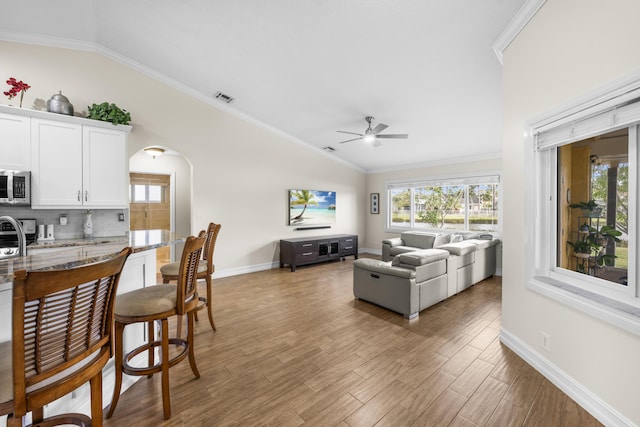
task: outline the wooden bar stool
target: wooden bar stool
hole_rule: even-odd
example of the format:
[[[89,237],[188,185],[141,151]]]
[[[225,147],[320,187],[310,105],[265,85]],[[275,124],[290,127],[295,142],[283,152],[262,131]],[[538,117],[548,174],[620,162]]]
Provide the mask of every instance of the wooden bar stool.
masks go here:
[[[27,272],[23,270],[15,272],[13,286],[13,307],[12,342],[2,343],[0,349],[0,415],[9,414],[7,422],[8,427],[21,426],[25,415],[32,411],[33,425],[46,426],[73,424],[81,426],[102,426],[102,370],[112,355],[111,340],[114,301],[121,271],[132,249],[126,247],[115,258],[94,264],[63,270]],[[44,419],[43,406],[75,390],[86,382],[90,382],[91,408],[91,418],[83,414],[67,414],[54,416]]]
[[[107,414],[107,419],[112,416],[119,399],[123,374],[151,377],[155,373],[161,372],[162,378],[161,382],[164,418],[169,419],[171,415],[169,384],[169,368],[188,357],[193,374],[196,378],[200,377],[196,364],[193,343],[194,316],[198,305],[197,283],[196,276],[205,238],[190,236],[186,241],[180,264],[180,271],[177,284],[164,284],[146,287],[118,295],[115,306],[115,368],[116,378],[113,398]],[[146,321],[148,328],[148,342],[138,347],[124,355],[123,333],[125,325]],[[187,339],[168,338],[168,318],[174,316],[187,315]],[[143,367],[134,367],[130,363],[135,356],[147,351],[148,365]],[[183,347],[179,354],[169,358],[169,345]],[[154,322],[160,322],[161,328],[159,340],[154,338]],[[160,347],[160,361],[155,364],[154,355],[156,347]]]
[[[212,315],[211,301],[212,303],[212,275],[216,269],[213,263],[213,259],[216,241],[221,228],[221,224],[210,223],[206,231],[206,239],[203,251],[202,260],[206,262],[200,264],[198,270],[197,279],[205,279],[207,296],[198,298],[203,303],[197,308],[200,310],[206,307],[211,327],[215,332],[216,328]],[[180,263],[175,262],[163,265],[160,269],[162,275],[162,279],[165,284],[178,279]],[[181,318],[178,321],[178,336],[180,336],[181,324]]]

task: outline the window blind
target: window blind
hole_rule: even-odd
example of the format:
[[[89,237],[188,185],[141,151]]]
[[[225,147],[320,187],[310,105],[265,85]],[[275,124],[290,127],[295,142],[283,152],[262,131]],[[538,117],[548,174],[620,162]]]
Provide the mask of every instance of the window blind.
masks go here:
[[[606,100],[593,101],[592,105],[586,105],[562,117],[553,118],[546,124],[536,127],[533,132],[535,148],[539,150],[549,149],[572,142],[585,139],[614,130],[630,126],[639,122],[640,112],[640,89],[624,93]]]
[[[460,177],[450,178],[444,178],[424,179],[409,181],[387,183],[387,189],[399,189],[421,187],[451,186],[460,185],[494,184],[500,183],[500,175],[481,175],[479,176]]]

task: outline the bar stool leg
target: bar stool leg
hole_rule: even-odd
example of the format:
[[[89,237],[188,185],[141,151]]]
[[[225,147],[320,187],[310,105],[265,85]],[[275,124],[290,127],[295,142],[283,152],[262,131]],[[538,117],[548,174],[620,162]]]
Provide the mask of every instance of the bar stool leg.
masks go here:
[[[115,350],[114,348],[115,356],[114,364],[115,366],[115,381],[113,397],[108,411],[106,417],[108,419],[112,416],[119,399],[122,384],[123,368],[123,331],[126,324],[115,322]]]
[[[93,396],[102,396],[102,375],[100,372],[99,374],[90,379],[91,401],[91,408],[92,426],[97,427],[102,427],[103,424],[102,419],[103,414],[102,405],[102,399],[97,399]]]
[[[205,279],[206,281],[207,300],[206,303],[208,314],[209,319],[211,326],[214,331],[216,331],[216,329],[214,321],[212,315],[212,310],[211,306],[212,300],[212,280],[210,275],[207,275]]]
[[[171,416],[171,413],[169,389],[169,349],[168,326],[168,319],[161,319],[161,323],[162,357],[161,363],[162,365],[162,390],[163,400],[164,418],[168,420]]]
[[[200,378],[200,375],[196,365],[195,357],[194,344],[194,327],[195,311],[194,311],[187,314],[187,340],[189,348],[188,356],[190,365],[196,379]]]
[[[148,342],[151,343],[156,340],[156,336],[154,324],[154,321],[147,321],[147,332]],[[148,351],[148,364],[147,366],[151,367],[155,365],[155,351],[153,346]],[[147,378],[151,378],[153,375],[152,373],[147,375]]]

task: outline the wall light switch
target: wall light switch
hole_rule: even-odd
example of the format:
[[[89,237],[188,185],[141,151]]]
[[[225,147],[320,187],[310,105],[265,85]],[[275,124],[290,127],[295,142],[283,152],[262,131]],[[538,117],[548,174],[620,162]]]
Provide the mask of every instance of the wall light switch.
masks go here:
[[[61,214],[59,218],[59,224],[62,225],[67,225],[67,218],[66,214]]]
[[[124,213],[118,213],[118,221],[123,222],[125,221],[125,217]]]

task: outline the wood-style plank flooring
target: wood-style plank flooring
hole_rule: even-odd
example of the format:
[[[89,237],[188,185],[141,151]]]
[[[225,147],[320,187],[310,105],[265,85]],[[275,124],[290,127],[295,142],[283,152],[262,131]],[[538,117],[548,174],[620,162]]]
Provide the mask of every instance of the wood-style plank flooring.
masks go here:
[[[150,379],[142,378],[122,396],[112,419],[104,421],[106,426],[382,426],[596,426],[601,424],[525,362],[500,343],[498,338],[501,318],[501,277],[491,278],[422,312],[417,320],[410,321],[397,314],[363,301],[354,300],[352,290],[353,259],[299,268],[294,274],[285,268],[214,280],[214,317],[218,331],[213,333],[202,311],[196,329],[196,357],[201,379],[194,379],[186,360],[170,370],[172,418],[163,421],[159,374]]]

